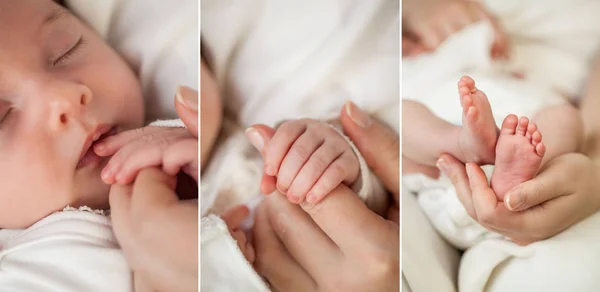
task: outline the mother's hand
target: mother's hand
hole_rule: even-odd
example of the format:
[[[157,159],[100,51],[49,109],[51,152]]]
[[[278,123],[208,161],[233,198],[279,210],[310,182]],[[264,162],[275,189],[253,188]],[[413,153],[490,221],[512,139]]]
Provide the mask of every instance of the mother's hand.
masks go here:
[[[591,159],[581,154],[570,153],[561,156],[549,162],[536,177],[515,187],[507,193],[504,202],[497,201],[495,194],[488,184],[486,177],[481,168],[475,164],[469,163],[465,165],[450,155],[443,155],[438,162],[438,167],[450,178],[456,189],[457,195],[471,217],[490,230],[502,234],[523,245],[548,238],[557,234],[594,213],[600,208],[600,187],[598,183],[599,172],[598,165]]]
[[[157,168],[146,168],[139,173],[132,185],[112,185],[109,197],[114,232],[128,262],[134,272],[136,291],[198,291],[198,205],[196,201],[180,201],[175,191],[176,179]],[[197,112],[197,92],[181,86],[178,91],[176,109],[183,122],[194,136],[198,137]],[[198,147],[197,140],[171,146],[179,147],[178,156],[171,157],[172,163],[167,167],[176,173],[180,170],[197,179],[198,163]]]
[[[314,206],[303,202],[300,207],[289,202],[284,195],[271,195],[259,206],[253,231],[256,254],[255,267],[270,283],[273,291],[399,291],[399,224],[386,220],[367,208],[357,195],[345,186],[341,185]],[[356,144],[389,190],[398,198],[399,172],[399,137],[377,121],[373,121],[353,105],[347,104],[342,113],[342,122],[347,134],[355,140]],[[259,128],[263,137],[268,136]],[[392,217],[398,218],[397,211]]]

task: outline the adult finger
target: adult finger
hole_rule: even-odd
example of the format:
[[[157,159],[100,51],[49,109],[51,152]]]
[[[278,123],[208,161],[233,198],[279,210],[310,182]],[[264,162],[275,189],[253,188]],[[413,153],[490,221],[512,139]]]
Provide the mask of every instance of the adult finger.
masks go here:
[[[354,192],[344,185],[340,185],[319,202],[313,205],[306,202],[300,204],[303,210],[310,215],[312,219],[336,244],[343,251],[363,250],[366,244],[370,242],[381,242],[389,239],[389,235],[393,233],[393,227],[394,223],[386,220],[367,208],[367,207]],[[371,240],[351,240],[356,234],[359,234]]]
[[[163,208],[170,205],[177,204],[179,200],[175,192],[176,182],[176,178],[166,174],[157,168],[147,168],[141,171],[140,171],[133,185],[133,194],[131,203],[138,212],[150,212],[154,209]]]
[[[337,266],[333,263],[338,263],[341,261],[339,249],[303,210],[296,205],[291,203],[283,196],[271,196],[264,200],[268,205],[267,212],[271,223],[276,234],[290,254],[316,281],[325,280],[323,277],[334,273]],[[318,251],[323,256],[315,256],[315,247],[318,247]]]
[[[264,160],[264,147],[271,139],[275,135],[275,130],[268,126],[262,124],[258,124],[253,126],[246,129],[246,135],[250,142],[261,154]],[[263,173],[260,186],[261,192],[265,194],[270,194],[276,190],[276,177],[267,175],[268,174]]]
[[[177,88],[177,92],[175,100],[175,108],[178,115],[186,126],[190,133],[196,137],[198,137],[198,92],[186,86],[180,86]]]
[[[344,106],[341,112],[341,120],[344,131],[353,141],[364,157],[369,166],[386,187],[393,194],[397,204],[399,201],[399,186],[400,174],[399,159],[400,155],[399,146],[399,135],[394,131],[385,125],[376,120],[372,119],[352,102],[348,102]]]
[[[512,211],[522,211],[560,196],[566,195],[571,193],[568,188],[571,184],[572,177],[564,174],[572,173],[570,169],[576,170],[582,160],[576,155],[563,155],[549,162],[544,169],[540,170],[539,174],[532,179],[516,186],[505,195],[504,201],[505,207]],[[571,163],[572,160],[576,163]]]
[[[474,207],[473,206],[472,193],[464,164],[452,156],[444,153],[437,161],[437,166],[451,181],[456,191],[459,200],[465,208],[467,212],[472,218],[477,219]]]
[[[511,212],[500,202],[499,202],[495,193],[490,187],[486,176],[481,167],[473,163],[466,163],[466,170],[472,192],[473,205],[478,221],[487,227],[499,230],[512,230],[518,226],[521,226],[521,216],[511,216]]]
[[[268,204],[262,203],[256,211],[255,223],[252,230],[252,234],[256,254],[256,258],[254,264],[254,268],[269,281],[273,289],[271,290],[288,291],[292,291],[292,289],[298,289],[298,291],[316,291],[316,284],[306,271],[292,258],[278,238],[269,220],[267,212]]]

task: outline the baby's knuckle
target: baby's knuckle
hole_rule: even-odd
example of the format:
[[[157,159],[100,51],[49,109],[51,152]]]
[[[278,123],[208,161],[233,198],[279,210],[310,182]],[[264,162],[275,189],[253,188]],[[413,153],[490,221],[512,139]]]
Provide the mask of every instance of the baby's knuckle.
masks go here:
[[[324,156],[320,155],[316,155],[312,157],[311,158],[311,163],[312,163],[315,170],[316,171],[322,171],[327,168],[328,164],[327,160]]]
[[[293,146],[291,152],[294,155],[300,158],[306,158],[311,154],[311,150],[305,145],[299,144]]]
[[[346,168],[344,168],[341,164],[337,163],[334,164],[330,166],[330,167],[332,175],[331,177],[336,178],[343,178],[346,176],[347,172]]]

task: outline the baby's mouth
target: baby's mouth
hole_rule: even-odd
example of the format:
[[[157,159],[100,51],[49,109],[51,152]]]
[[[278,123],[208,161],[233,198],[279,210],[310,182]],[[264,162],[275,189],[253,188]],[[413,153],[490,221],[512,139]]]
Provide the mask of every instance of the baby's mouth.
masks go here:
[[[78,164],[76,168],[80,169],[90,165],[99,163],[103,158],[99,156],[94,152],[93,147],[94,144],[110,136],[117,134],[117,130],[116,126],[108,125],[104,125],[98,127],[95,131],[89,134],[83,146]]]

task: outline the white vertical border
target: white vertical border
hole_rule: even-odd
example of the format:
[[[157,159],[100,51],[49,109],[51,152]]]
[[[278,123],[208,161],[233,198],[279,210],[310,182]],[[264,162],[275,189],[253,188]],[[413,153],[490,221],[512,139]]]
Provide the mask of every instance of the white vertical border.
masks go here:
[[[201,53],[201,0],[194,0],[198,2],[198,36],[197,34],[198,42],[198,53],[200,57],[198,60],[198,91],[198,102],[199,106],[198,117],[198,130],[201,129],[201,121],[200,117],[201,107],[201,91],[202,93],[201,84],[201,64],[202,60],[200,55]],[[198,235],[198,253],[197,251],[198,259],[198,284],[197,291],[200,291],[201,283],[201,247],[200,249],[201,241],[201,237],[200,210],[201,210],[200,206],[201,202],[200,198],[201,180],[201,167],[199,162],[198,167],[198,179],[197,183],[198,191],[198,213],[197,217]],[[201,140],[202,134],[200,130],[199,130],[198,141],[198,158],[201,155],[200,150]]]
[[[398,99],[399,105],[399,134],[398,132],[400,144],[399,145],[399,169],[400,167],[399,176],[399,193],[399,226],[400,230],[399,235],[400,236],[399,243],[399,253],[400,265],[399,274],[400,285],[399,290],[402,291],[404,286],[403,283],[404,279],[403,274],[402,240],[403,236],[403,223],[402,216],[403,212],[402,199],[402,143],[402,135],[401,137],[402,129],[402,104],[401,100],[402,84],[402,14],[402,0],[398,0],[399,2],[399,46],[398,48],[399,60],[398,64],[399,68],[399,81],[398,79],[399,85]]]

